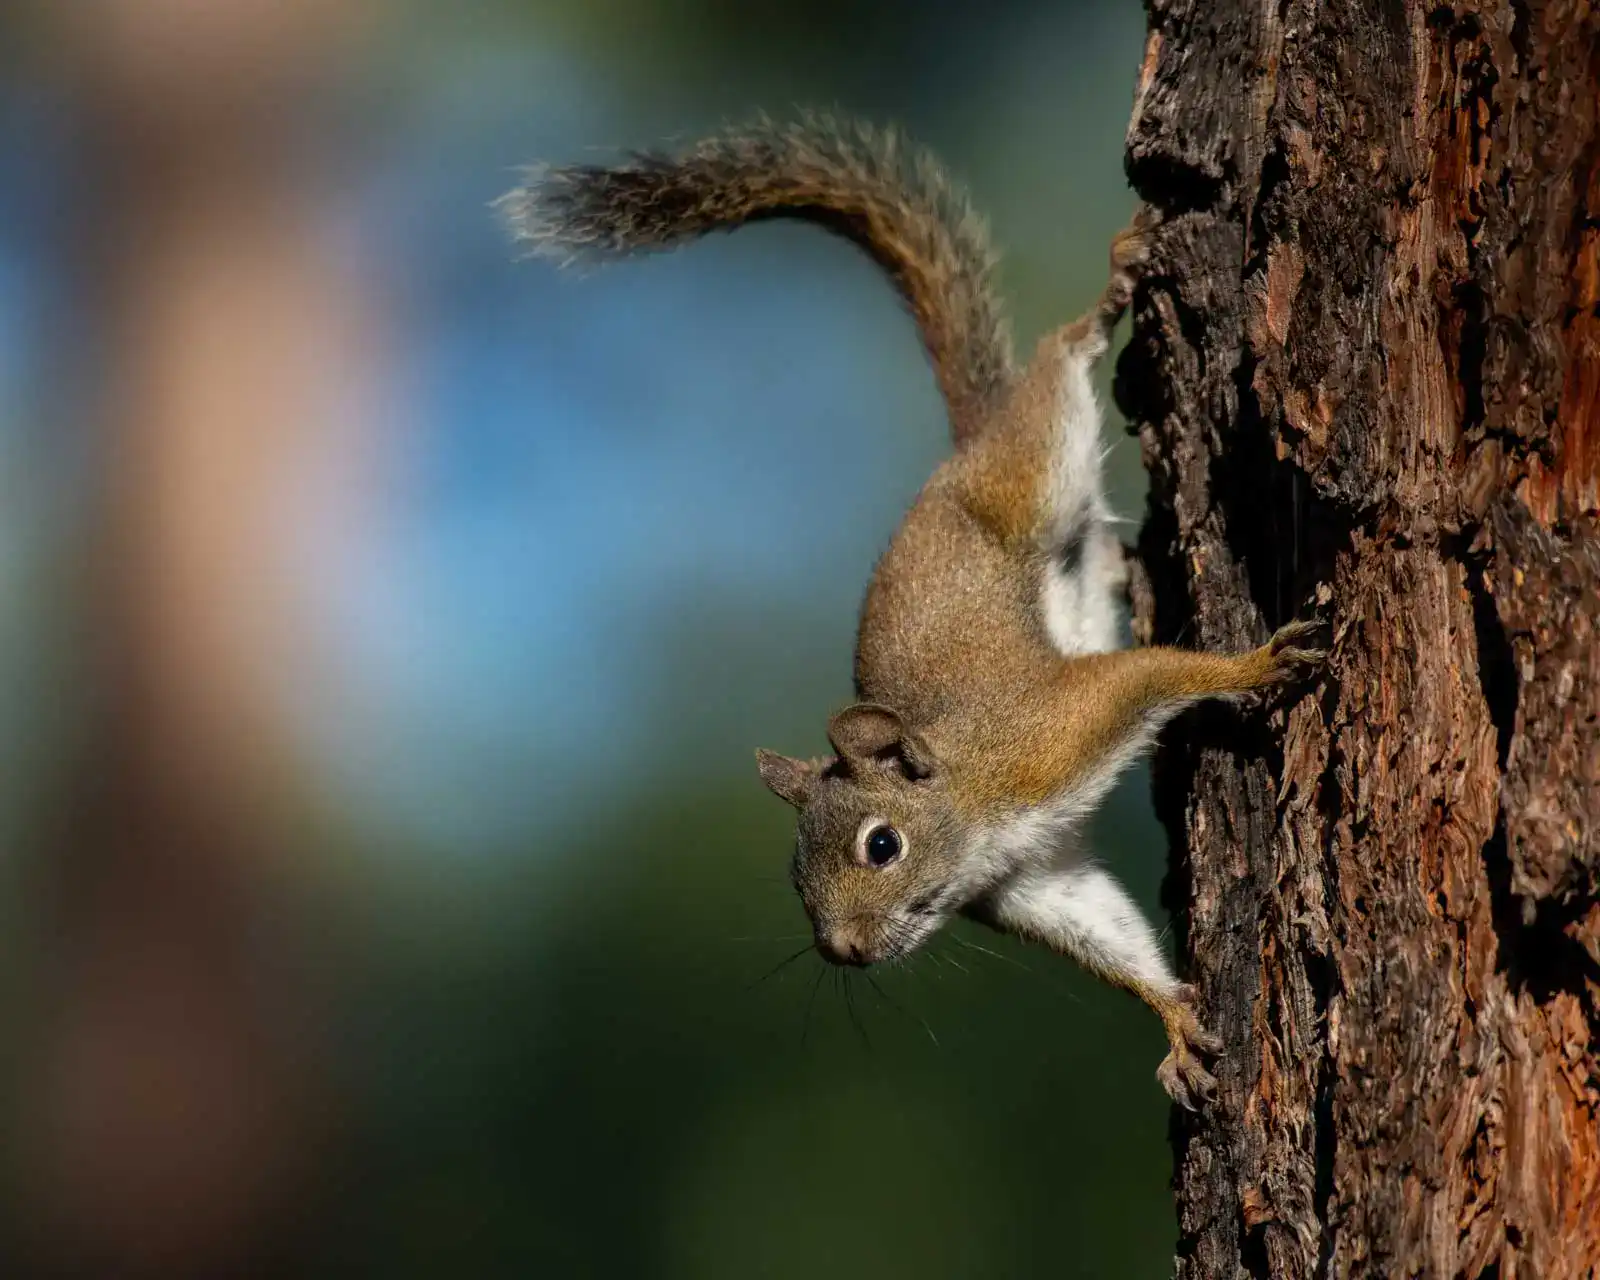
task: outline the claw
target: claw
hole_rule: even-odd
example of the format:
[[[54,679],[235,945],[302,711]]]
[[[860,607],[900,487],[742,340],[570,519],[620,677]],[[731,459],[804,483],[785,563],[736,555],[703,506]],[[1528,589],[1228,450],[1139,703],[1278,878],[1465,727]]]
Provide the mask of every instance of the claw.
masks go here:
[[[1293,621],[1282,626],[1274,634],[1269,642],[1269,646],[1272,652],[1279,653],[1293,646],[1295,642],[1317,634],[1323,631],[1325,625],[1321,619],[1312,618]]]
[[[1198,994],[1194,985],[1182,984],[1173,994],[1173,1005],[1165,1017],[1171,1049],[1158,1067],[1156,1074],[1157,1080],[1177,1104],[1191,1111],[1197,1110],[1197,1103],[1210,1103],[1216,1099],[1217,1081],[1200,1060],[1199,1054],[1215,1055],[1222,1050],[1222,1040],[1204,1028],[1197,1015]]]
[[[1209,1104],[1215,1101],[1218,1083],[1193,1054],[1174,1047],[1158,1067],[1155,1077],[1176,1104],[1190,1111],[1198,1111],[1197,1102]]]
[[[1272,661],[1272,668],[1267,683],[1287,683],[1324,664],[1328,656],[1327,649],[1319,645],[1308,645],[1297,643],[1322,633],[1325,625],[1319,618],[1291,622],[1278,629],[1265,647]]]
[[[1154,217],[1147,217],[1144,209],[1131,223],[1114,237],[1111,248],[1111,266],[1114,274],[1137,274],[1138,270],[1147,263],[1150,255],[1151,234],[1156,224]]]
[[[1110,254],[1111,277],[1101,304],[1101,312],[1110,320],[1114,320],[1127,306],[1131,300],[1137,278],[1149,261],[1153,234],[1160,221],[1159,216],[1150,206],[1142,206],[1129,224],[1113,238]]]
[[[1191,1035],[1190,1039],[1192,1044],[1203,1053],[1212,1056],[1220,1054],[1224,1046],[1223,1040],[1217,1035],[1197,1026]]]

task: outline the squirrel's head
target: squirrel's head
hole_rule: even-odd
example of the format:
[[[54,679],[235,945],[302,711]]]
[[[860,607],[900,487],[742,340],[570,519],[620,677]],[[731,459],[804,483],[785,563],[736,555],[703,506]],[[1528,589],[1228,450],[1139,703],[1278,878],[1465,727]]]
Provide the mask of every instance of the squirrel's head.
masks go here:
[[[859,702],[833,716],[827,733],[837,756],[805,762],[763,750],[756,755],[764,784],[800,811],[792,877],[815,930],[817,950],[834,963],[864,965],[906,954],[928,939],[954,908],[952,886],[959,866],[959,832],[942,766],[924,741],[889,707]]]

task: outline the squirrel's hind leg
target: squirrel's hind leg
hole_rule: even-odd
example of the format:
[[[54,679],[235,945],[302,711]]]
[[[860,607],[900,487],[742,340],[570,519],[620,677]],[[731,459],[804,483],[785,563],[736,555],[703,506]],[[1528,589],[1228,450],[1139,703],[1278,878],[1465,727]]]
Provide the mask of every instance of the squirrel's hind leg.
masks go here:
[[[1054,648],[1063,655],[1101,653],[1121,647],[1121,604],[1127,571],[1105,490],[1104,465],[1107,449],[1101,430],[1102,412],[1093,381],[1094,366],[1107,350],[1110,330],[1130,300],[1138,272],[1148,255],[1150,219],[1142,215],[1113,241],[1110,278],[1100,298],[1081,318],[1044,336],[1001,413],[964,447],[955,471],[960,498],[971,515],[1003,542],[1042,566],[1037,605]]]
[[[1047,565],[1041,600],[1051,641],[1062,654],[1105,652],[1120,646],[1120,603],[1128,574],[1104,488],[1104,463],[1108,449],[1102,438],[1102,410],[1092,382],[1093,369],[1107,349],[1111,330],[1129,302],[1139,273],[1148,257],[1153,216],[1144,210],[1112,241],[1109,280],[1099,300],[1081,318],[1046,337],[1035,360],[1054,363],[1052,419],[1053,448],[1046,491],[1043,539]]]

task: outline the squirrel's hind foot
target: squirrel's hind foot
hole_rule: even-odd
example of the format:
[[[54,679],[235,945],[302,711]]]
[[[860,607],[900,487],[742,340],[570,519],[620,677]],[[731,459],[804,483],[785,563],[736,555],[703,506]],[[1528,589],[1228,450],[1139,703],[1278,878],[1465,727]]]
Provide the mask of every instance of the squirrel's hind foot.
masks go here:
[[[1313,618],[1289,623],[1279,628],[1261,651],[1268,668],[1263,684],[1273,686],[1287,684],[1299,679],[1325,664],[1329,651],[1318,641],[1326,636],[1327,625],[1322,619]]]
[[[1114,323],[1131,301],[1135,286],[1149,260],[1154,232],[1160,223],[1159,215],[1151,206],[1141,206],[1129,224],[1112,239],[1110,251],[1111,275],[1101,302],[1101,310],[1109,323]]]

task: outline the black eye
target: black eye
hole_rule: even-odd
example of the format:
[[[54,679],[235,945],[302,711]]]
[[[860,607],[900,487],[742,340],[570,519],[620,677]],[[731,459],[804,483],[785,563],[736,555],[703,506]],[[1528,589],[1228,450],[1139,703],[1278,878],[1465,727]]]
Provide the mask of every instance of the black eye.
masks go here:
[[[901,837],[894,828],[887,826],[878,826],[869,833],[865,843],[867,862],[874,867],[883,867],[898,857],[903,847]]]

